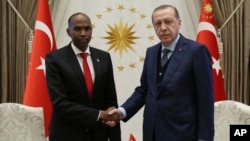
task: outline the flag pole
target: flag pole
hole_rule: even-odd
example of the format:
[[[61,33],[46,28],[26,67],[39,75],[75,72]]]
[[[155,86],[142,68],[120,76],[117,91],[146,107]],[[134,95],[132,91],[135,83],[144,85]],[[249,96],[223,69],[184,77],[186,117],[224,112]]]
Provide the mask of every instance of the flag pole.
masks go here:
[[[30,30],[29,38],[28,43],[28,53],[31,53],[32,51],[32,46],[34,34],[34,31],[32,30]]]

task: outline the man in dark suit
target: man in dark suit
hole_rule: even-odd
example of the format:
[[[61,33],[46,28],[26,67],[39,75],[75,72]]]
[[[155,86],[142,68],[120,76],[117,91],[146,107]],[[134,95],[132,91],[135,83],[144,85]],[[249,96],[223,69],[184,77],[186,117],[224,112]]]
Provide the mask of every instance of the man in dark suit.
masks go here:
[[[158,7],[153,11],[152,18],[152,22],[156,33],[161,42],[147,49],[143,70],[141,77],[141,84],[136,88],[134,92],[120,108],[114,109],[109,112],[110,115],[119,115],[119,118],[126,122],[144,106],[143,123],[143,141],[213,141],[214,129],[214,108],[213,89],[212,66],[211,57],[207,48],[203,45],[188,39],[179,33],[181,22],[177,9],[173,6],[169,5],[163,5]],[[164,59],[164,54],[166,48],[166,59]]]
[[[53,108],[52,119],[51,119],[49,140],[52,141],[121,141],[121,133],[119,124],[113,127],[106,126],[109,114],[108,116],[109,107],[116,107],[118,106],[111,59],[110,54],[95,48],[88,46],[92,36],[92,28],[90,19],[85,13],[76,13],[69,17],[68,23],[67,34],[71,37],[72,41],[71,43],[51,53],[46,56],[46,76],[49,93]],[[84,68],[82,53],[87,53],[87,61],[90,72],[90,82],[91,92],[88,91],[88,82],[84,80],[87,76],[87,72]]]

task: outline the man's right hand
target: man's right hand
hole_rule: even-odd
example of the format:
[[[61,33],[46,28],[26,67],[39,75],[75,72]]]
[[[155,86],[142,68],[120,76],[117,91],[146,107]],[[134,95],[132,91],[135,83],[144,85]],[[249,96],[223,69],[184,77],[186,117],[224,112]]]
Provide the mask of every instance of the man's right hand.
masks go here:
[[[117,108],[113,108],[109,110],[108,113],[109,116],[113,117],[113,121],[117,122],[116,123],[123,119],[123,116],[121,111]]]
[[[115,108],[116,107],[111,107],[109,108],[105,111],[101,111],[100,118],[104,124],[109,125],[107,126],[113,127],[118,123],[119,123],[122,118],[122,114],[120,110]]]

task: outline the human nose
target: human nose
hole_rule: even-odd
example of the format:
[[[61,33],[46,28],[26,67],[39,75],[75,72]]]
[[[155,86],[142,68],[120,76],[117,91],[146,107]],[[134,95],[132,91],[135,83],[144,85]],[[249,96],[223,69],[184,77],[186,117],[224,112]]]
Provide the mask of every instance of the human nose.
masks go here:
[[[86,36],[86,31],[84,29],[80,31],[80,35],[84,36],[85,34]]]
[[[160,29],[165,31],[166,29],[167,31],[168,25],[164,23],[162,25],[161,23]]]

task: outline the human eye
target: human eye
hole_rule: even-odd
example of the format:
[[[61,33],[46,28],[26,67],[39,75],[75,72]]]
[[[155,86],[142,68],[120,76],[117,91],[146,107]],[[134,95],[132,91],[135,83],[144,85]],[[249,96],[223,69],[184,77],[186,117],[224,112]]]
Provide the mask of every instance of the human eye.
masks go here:
[[[81,27],[76,26],[75,28],[74,26],[74,30],[77,31],[81,31]]]
[[[169,25],[171,25],[173,22],[173,20],[166,20],[166,24]]]
[[[84,28],[85,31],[90,31],[92,29],[91,26],[87,26],[85,27]]]
[[[155,25],[156,27],[160,26],[161,23],[159,22],[155,22]]]

